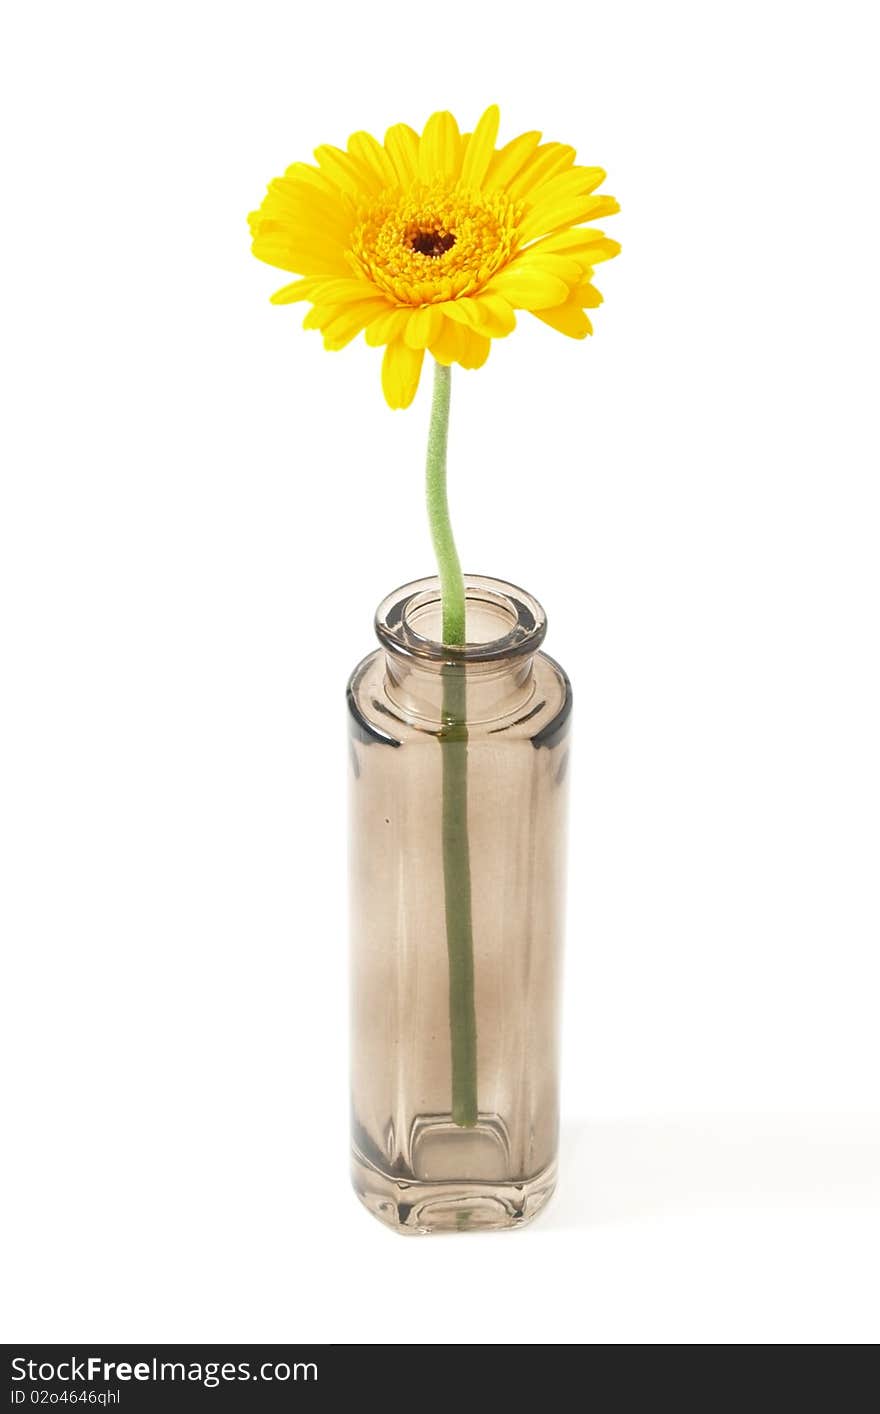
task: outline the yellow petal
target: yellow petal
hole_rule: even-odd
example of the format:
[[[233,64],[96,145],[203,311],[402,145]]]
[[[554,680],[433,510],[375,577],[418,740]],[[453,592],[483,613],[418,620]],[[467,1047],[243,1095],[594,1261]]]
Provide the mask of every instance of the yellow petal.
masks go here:
[[[382,385],[386,400],[392,409],[405,408],[409,406],[413,399],[418,386],[425,350],[413,350],[399,339],[387,346],[383,359],[382,370]]]
[[[277,305],[284,305],[310,298],[327,283],[319,278],[308,278],[298,280],[281,288],[270,297],[270,302]]]
[[[415,180],[418,172],[419,139],[417,134],[408,124],[400,123],[389,128],[385,136],[385,148],[396,174],[398,184],[402,186],[408,185]]]
[[[335,184],[339,189],[357,202],[363,200],[364,196],[375,195],[379,189],[378,182],[368,168],[355,157],[330,145],[325,145],[316,149],[314,154],[319,163],[321,169]]]
[[[575,166],[558,174],[543,184],[542,190],[535,195],[541,199],[552,196],[586,195],[592,193],[605,180],[606,174],[602,168],[596,167]]]
[[[346,197],[319,173],[302,165],[311,175],[307,178],[278,178],[271,183],[260,209],[249,216],[255,256],[268,264],[304,275],[346,274],[344,252],[349,243],[354,216],[353,208]]]
[[[592,325],[584,310],[571,300],[555,308],[533,311],[534,316],[551,327],[568,336],[577,339],[582,339],[592,333]]]
[[[448,366],[457,361],[460,349],[463,345],[464,332],[461,325],[448,317],[443,318],[441,326],[430,345],[430,350],[434,358],[444,366]],[[444,315],[448,306],[443,306]]]
[[[599,168],[569,167],[546,180],[532,192],[529,201],[529,210],[542,203],[551,204],[557,201],[591,194],[605,177],[604,171]]]
[[[468,369],[474,369],[483,365],[488,357],[492,341],[460,322],[455,322],[447,317],[443,320],[443,327],[440,333],[431,344],[431,352],[437,361],[447,366],[455,362]]]
[[[583,264],[568,253],[548,252],[537,246],[529,246],[506,265],[504,269],[519,271],[523,270],[538,271],[557,276],[569,286],[576,284],[583,276]]]
[[[348,147],[349,153],[370,170],[376,182],[378,191],[382,191],[396,184],[396,173],[393,163],[383,147],[372,135],[359,130],[349,138]]]
[[[443,302],[438,307],[446,318],[451,319],[457,324],[470,328],[477,328],[479,323],[479,314],[475,306],[475,299],[466,296]]]
[[[601,242],[589,248],[588,253],[591,264],[597,264],[614,257],[620,253],[622,247],[619,242],[608,238],[602,238]]]
[[[430,182],[436,179],[454,180],[458,176],[461,160],[461,139],[456,121],[451,113],[442,111],[434,114],[429,118],[422,135],[419,147],[419,161],[418,176],[421,181]]]
[[[314,285],[319,286],[319,298],[322,303],[338,305],[374,299],[380,296],[380,290],[366,279],[341,278],[316,281]]]
[[[300,194],[304,196],[316,193],[339,204],[344,208],[349,208],[350,200],[329,175],[318,167],[304,162],[299,162],[291,165],[284,173],[284,178],[291,183]]]
[[[368,345],[375,347],[391,342],[402,336],[412,312],[409,308],[390,307],[375,317],[367,328],[365,337]]]
[[[353,224],[353,211],[351,205],[339,190],[334,189],[329,192],[302,182],[279,178],[272,182],[258,216],[258,225],[264,228],[272,220],[287,229],[297,229],[305,225],[316,228],[323,237],[341,241],[346,240]]]
[[[511,305],[531,310],[550,308],[563,302],[568,297],[569,287],[558,276],[536,269],[525,268],[519,269],[512,266],[495,275],[487,287],[489,291],[503,296]]]
[[[428,305],[420,308],[413,310],[405,326],[403,336],[406,343],[412,350],[424,350],[432,341],[440,329],[443,317],[437,305]]]
[[[336,307],[323,305],[314,305],[307,312],[302,322],[303,329],[308,330],[322,329],[330,322],[337,312]]]
[[[480,119],[468,143],[461,169],[460,182],[463,187],[479,188],[487,171],[494,149],[500,118],[500,112],[497,105],[491,105],[485,112]]]
[[[462,330],[462,343],[457,360],[464,369],[476,369],[483,366],[488,358],[491,346],[491,340],[472,330]]]
[[[507,188],[512,199],[521,199],[532,195],[543,184],[553,177],[570,169],[576,155],[575,148],[557,143],[549,143],[538,148],[532,156],[524,165],[514,181]]]
[[[568,229],[545,237],[532,243],[527,249],[531,252],[563,253],[579,259],[586,265],[593,265],[614,257],[620,252],[621,247],[619,243],[606,237],[599,229]]]
[[[274,234],[258,235],[252,243],[253,254],[263,262],[280,269],[305,276],[342,275],[347,271],[341,252],[333,249],[319,248],[298,238],[293,242],[289,236]]]
[[[521,135],[514,139],[492,157],[483,185],[485,189],[506,187],[518,173],[537,147],[541,136],[539,132],[532,131]]]
[[[612,196],[592,196],[593,185],[598,185],[604,176],[600,169],[575,168],[556,177],[542,186],[536,194],[520,227],[519,237],[524,243],[564,225],[574,225],[620,209]]]
[[[489,337],[504,337],[515,328],[516,321],[514,313],[509,303],[499,295],[484,291],[473,297],[461,297],[438,306],[447,318]]]
[[[475,297],[475,303],[478,307],[482,332],[494,337],[505,337],[516,328],[516,316],[509,302],[500,295],[489,291],[484,291]]]
[[[597,212],[595,198],[584,196],[559,201],[555,204],[537,207],[525,217],[520,228],[520,240],[529,241],[543,234],[548,234],[566,227],[575,226],[592,219],[599,214],[607,214],[609,209],[607,205]],[[618,209],[615,202],[613,209]]]
[[[598,308],[604,301],[602,295],[588,280],[573,289],[571,299],[581,307]]]
[[[328,350],[339,350],[347,344],[359,333],[379,314],[383,312],[384,301],[377,299],[370,302],[349,306],[337,312],[331,320],[323,325],[324,343]]]

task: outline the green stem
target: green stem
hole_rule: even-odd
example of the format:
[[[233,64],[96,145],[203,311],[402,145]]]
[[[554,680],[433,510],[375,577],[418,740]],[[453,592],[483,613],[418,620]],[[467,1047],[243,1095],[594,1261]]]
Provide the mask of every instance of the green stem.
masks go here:
[[[446,481],[447,450],[451,381],[451,368],[435,362],[432,405],[428,439],[426,488],[428,517],[440,579],[442,607],[442,640],[444,644],[462,644],[465,640],[465,586],[450,520]]]
[[[452,1084],[452,1117],[457,1126],[470,1127],[477,1123],[477,1062],[470,862],[467,815],[467,745],[465,664],[449,663],[443,666],[442,727],[439,740],[442,750],[442,840],[446,930],[449,967],[449,1002]],[[436,363],[428,444],[426,489],[429,522],[440,577],[442,614],[442,642],[447,645],[462,645],[466,640],[465,587],[450,521],[446,484],[446,472],[451,370]]]

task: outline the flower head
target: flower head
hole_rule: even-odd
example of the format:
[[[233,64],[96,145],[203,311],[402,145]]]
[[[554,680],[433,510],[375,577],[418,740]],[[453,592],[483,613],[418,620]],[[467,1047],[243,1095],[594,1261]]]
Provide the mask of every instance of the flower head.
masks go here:
[[[575,149],[558,143],[541,144],[539,132],[527,132],[496,150],[499,112],[493,105],[483,114],[473,134],[461,135],[453,115],[439,111],[429,119],[420,138],[406,123],[388,130],[384,145],[363,131],[350,137],[346,152],[327,145],[315,150],[316,165],[296,163],[271,183],[260,209],[250,216],[254,254],[262,261],[302,276],[273,295],[273,303],[311,302],[303,327],[322,330],[326,349],[339,350],[363,331],[368,345],[385,347],[381,377],[389,406],[407,407],[415,395],[426,349],[442,364],[478,368],[487,360],[492,339],[507,336],[516,326],[515,310],[526,310],[563,334],[580,339],[593,331],[586,310],[602,302],[591,280],[594,265],[619,253],[619,245],[585,223],[619,210],[614,197],[594,194],[606,175],[600,168],[575,165]]]

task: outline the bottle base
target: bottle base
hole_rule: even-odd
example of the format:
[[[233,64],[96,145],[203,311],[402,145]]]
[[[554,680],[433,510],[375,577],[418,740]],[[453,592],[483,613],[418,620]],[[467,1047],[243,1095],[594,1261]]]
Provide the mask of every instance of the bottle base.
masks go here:
[[[382,1223],[403,1235],[506,1230],[522,1226],[534,1219],[548,1202],[556,1186],[556,1162],[552,1163],[536,1175],[521,1182],[446,1180],[427,1181],[382,1173],[369,1164],[355,1148],[352,1154],[352,1180],[355,1191],[362,1204]]]

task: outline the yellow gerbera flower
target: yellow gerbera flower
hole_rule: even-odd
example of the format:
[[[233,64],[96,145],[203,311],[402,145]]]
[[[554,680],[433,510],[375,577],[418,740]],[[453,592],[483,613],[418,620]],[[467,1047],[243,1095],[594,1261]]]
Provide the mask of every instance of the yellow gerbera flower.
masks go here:
[[[619,210],[614,197],[594,194],[606,175],[599,167],[576,166],[574,148],[557,143],[541,144],[539,132],[527,132],[496,150],[499,110],[493,105],[482,115],[473,134],[461,135],[454,117],[446,111],[433,114],[420,137],[405,123],[389,128],[383,145],[364,131],[351,135],[346,152],[328,145],[316,149],[317,166],[297,162],[271,183],[260,210],[250,215],[254,254],[265,262],[303,277],[272,295],[274,303],[312,302],[303,327],[322,330],[326,349],[341,349],[363,330],[368,345],[385,347],[381,381],[390,407],[408,407],[416,393],[426,348],[440,364],[479,368],[487,359],[492,339],[506,336],[516,327],[515,309],[527,310],[561,333],[580,339],[593,331],[585,309],[597,307],[602,298],[591,282],[594,265],[619,253],[619,244],[583,224]]]

